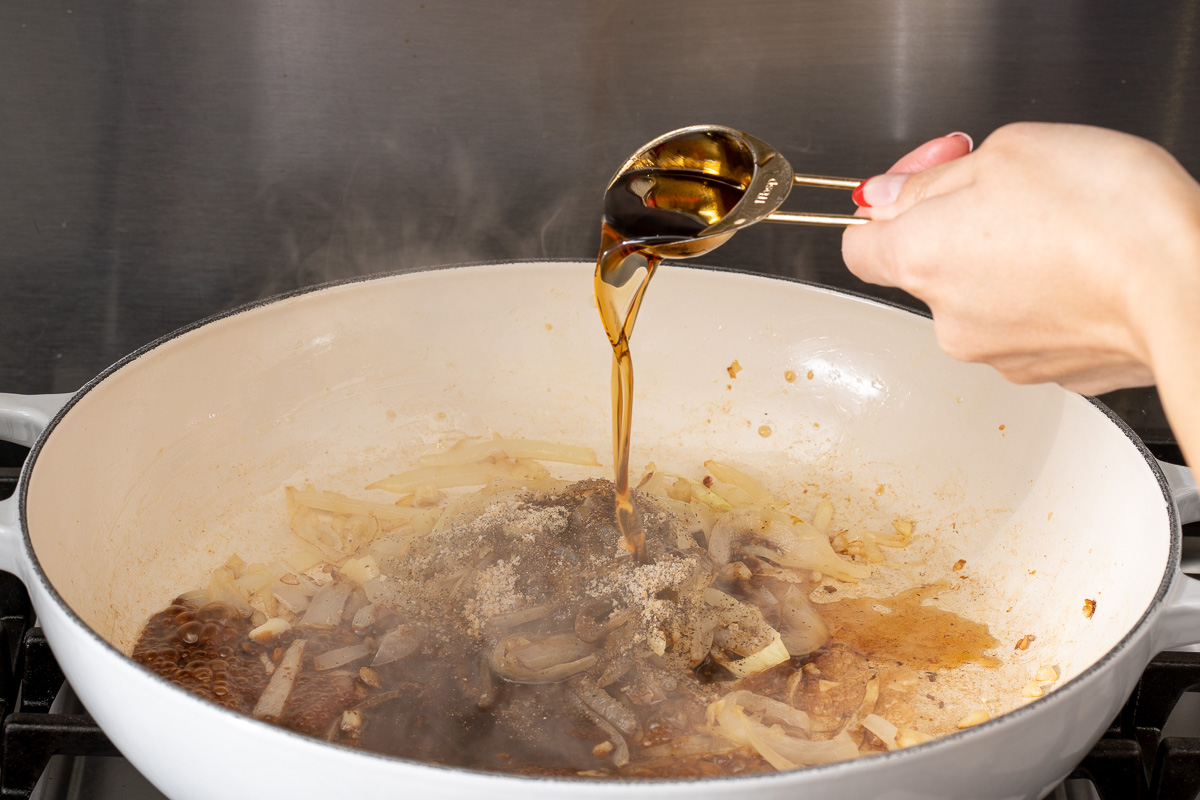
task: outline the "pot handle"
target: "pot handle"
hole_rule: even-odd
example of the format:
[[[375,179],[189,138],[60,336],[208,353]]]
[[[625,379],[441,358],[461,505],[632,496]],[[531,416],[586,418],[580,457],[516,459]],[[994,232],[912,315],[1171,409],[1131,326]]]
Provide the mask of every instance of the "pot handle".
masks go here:
[[[1165,600],[1161,622],[1156,628],[1156,647],[1159,651],[1197,644],[1200,640],[1200,581],[1190,577],[1177,570]],[[1200,496],[1195,477],[1187,466],[1171,464],[1159,461],[1159,465],[1170,488],[1172,500],[1176,505],[1181,524],[1185,524],[1200,521]]]
[[[30,448],[56,415],[75,393],[36,395],[23,395],[0,393],[0,440],[8,441]]]
[[[60,410],[66,405],[74,393],[24,396],[20,395],[0,393],[0,439],[28,447],[32,446]],[[15,495],[0,502],[0,570],[20,575],[18,571],[21,538],[18,503],[20,495]]]
[[[1189,467],[1158,461],[1159,465],[1166,478],[1182,524],[1187,524],[1200,521],[1200,496],[1195,477]]]

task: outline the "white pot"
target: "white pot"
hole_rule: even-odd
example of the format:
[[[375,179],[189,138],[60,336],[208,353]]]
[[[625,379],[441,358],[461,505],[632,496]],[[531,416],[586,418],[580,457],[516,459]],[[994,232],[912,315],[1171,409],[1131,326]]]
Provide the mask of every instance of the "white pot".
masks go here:
[[[254,305],[186,329],[134,354],[70,397],[0,397],[0,436],[35,445],[14,498],[0,505],[0,566],[24,580],[52,648],[77,693],[120,751],[164,793],[177,800],[241,797],[327,800],[331,797],[652,798],[1038,798],[1066,776],[1116,715],[1148,660],[1161,649],[1200,641],[1200,584],[1179,574],[1180,516],[1160,468],[1126,427],[1101,406],[1052,386],[1013,387],[986,368],[955,363],[938,351],[927,318],[827,289],[740,273],[663,266],[646,297],[635,342],[634,468],[649,460],[686,470],[713,456],[748,467],[779,491],[814,485],[844,500],[845,512],[916,518],[920,541],[893,556],[896,574],[934,581],[962,557],[968,566],[947,607],[988,623],[999,638],[1005,686],[1018,687],[1040,663],[1058,664],[1064,677],[1050,694],[984,724],[915,748],[799,772],[697,781],[617,782],[509,777],[418,764],[324,744],[209,705],[141,668],[125,656],[145,619],[236,551],[249,561],[277,557],[289,548],[279,487],[301,480],[347,491],[400,467],[440,438],[492,432],[589,444],[610,464],[610,353],[592,300],[590,263],[531,263],[443,269],[343,283]],[[1185,521],[1200,517],[1188,471],[1168,467]],[[1038,636],[1028,651],[1013,650],[1009,641],[1024,632]],[[1081,613],[1085,598],[1097,603],[1092,619]],[[1022,702],[1007,696],[988,700],[1005,707]]]

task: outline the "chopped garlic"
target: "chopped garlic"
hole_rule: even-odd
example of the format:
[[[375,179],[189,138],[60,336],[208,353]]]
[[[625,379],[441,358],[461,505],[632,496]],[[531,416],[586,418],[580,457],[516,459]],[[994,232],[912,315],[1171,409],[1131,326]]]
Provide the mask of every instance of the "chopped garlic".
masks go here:
[[[268,643],[273,641],[281,635],[290,630],[292,626],[286,620],[279,617],[273,617],[260,625],[249,632],[248,636],[252,641],[260,643]]]
[[[1049,682],[1054,682],[1058,680],[1060,676],[1058,668],[1052,665],[1041,665],[1038,669],[1035,675],[1035,680]]]
[[[906,748],[934,740],[933,736],[922,732],[907,728],[899,728],[897,732],[896,743],[899,748]]]
[[[980,709],[972,712],[962,719],[957,724],[957,728],[964,729],[986,722],[990,720],[990,715],[986,710]]]
[[[357,731],[362,729],[363,719],[361,710],[355,709],[351,709],[343,712],[340,725],[342,731],[348,733]]]
[[[647,637],[649,648],[657,655],[663,655],[666,650],[666,642],[665,635],[662,630],[656,629],[650,632]]]
[[[360,667],[359,674],[359,678],[362,683],[368,687],[377,689],[381,687],[381,681],[377,673],[369,667]]]
[[[1022,694],[1024,697],[1033,698],[1041,697],[1043,694],[1040,684],[1036,681],[1030,681],[1022,690]]]
[[[379,577],[380,571],[376,558],[369,553],[361,557],[349,559],[340,569],[341,576],[360,586],[370,580]]]

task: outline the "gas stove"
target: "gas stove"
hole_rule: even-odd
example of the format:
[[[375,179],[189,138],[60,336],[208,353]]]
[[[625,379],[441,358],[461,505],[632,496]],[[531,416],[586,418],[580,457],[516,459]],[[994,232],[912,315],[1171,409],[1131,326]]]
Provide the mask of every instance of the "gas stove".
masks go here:
[[[66,682],[37,623],[25,589],[14,576],[0,572],[0,654],[0,706],[0,800],[161,800],[165,798],[124,759],[94,722]],[[1172,651],[1159,654],[1150,662],[1127,703],[1100,740],[1069,777],[1046,800],[1192,800],[1200,794],[1200,693],[1189,690],[1200,685],[1200,652]],[[5,444],[0,447],[0,500],[13,492],[25,450]],[[1200,522],[1184,527],[1184,569],[1190,574],[1200,574]],[[1181,454],[1172,442],[1150,444],[1156,457],[1181,464]]]

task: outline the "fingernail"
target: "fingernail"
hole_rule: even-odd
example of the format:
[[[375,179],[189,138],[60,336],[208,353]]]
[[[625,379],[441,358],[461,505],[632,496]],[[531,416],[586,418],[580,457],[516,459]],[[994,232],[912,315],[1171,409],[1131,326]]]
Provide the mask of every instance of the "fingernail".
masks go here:
[[[897,199],[905,182],[909,176],[905,174],[884,174],[872,178],[859,185],[852,193],[852,197],[859,206],[873,208],[890,205]]]
[[[956,132],[958,131],[947,134],[945,138],[955,137],[964,140],[967,144],[969,153],[974,150],[974,143],[972,137],[968,134],[964,132]]]
[[[852,199],[855,204],[860,207],[870,207],[870,205],[865,199],[863,191],[867,181],[864,181],[857,185],[852,192]]]

